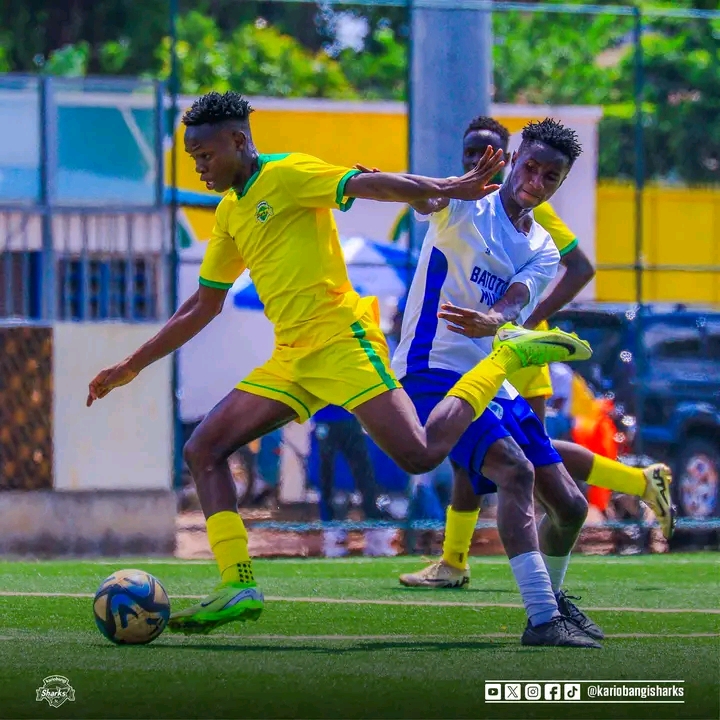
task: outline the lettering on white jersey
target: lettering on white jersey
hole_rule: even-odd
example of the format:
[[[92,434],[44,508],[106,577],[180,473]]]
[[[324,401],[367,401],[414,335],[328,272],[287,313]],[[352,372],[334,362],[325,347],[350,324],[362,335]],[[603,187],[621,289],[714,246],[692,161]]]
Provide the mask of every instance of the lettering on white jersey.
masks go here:
[[[465,373],[491,352],[492,338],[470,339],[448,330],[446,322],[436,316],[443,302],[485,312],[498,302],[512,283],[524,283],[528,288],[531,299],[516,322],[522,323],[529,316],[557,271],[560,256],[548,233],[534,222],[527,236],[518,231],[509,220],[498,191],[476,202],[453,201],[443,210],[428,217],[430,226],[422,247],[416,272],[407,299],[400,342],[393,358],[393,368],[400,379],[407,374],[436,368]],[[514,397],[515,391],[507,383],[501,396]]]

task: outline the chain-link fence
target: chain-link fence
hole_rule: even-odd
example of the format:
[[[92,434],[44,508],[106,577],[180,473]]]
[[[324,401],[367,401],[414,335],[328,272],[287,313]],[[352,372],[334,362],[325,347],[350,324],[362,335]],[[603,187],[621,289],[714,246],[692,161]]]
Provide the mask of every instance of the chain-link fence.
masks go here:
[[[40,490],[52,488],[53,449],[52,438],[52,413],[53,393],[52,370],[52,331],[49,327],[35,326],[16,327],[3,325],[0,332],[0,489]]]

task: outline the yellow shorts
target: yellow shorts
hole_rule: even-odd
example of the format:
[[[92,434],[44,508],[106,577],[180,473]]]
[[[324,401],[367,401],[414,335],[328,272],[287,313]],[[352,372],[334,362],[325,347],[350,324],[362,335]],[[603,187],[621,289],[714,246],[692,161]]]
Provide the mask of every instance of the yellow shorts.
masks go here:
[[[538,397],[549,397],[553,395],[553,390],[549,368],[546,364],[542,366],[533,366],[523,368],[511,374],[507,379],[516,389],[521,396],[526,399]],[[549,324],[544,321],[537,326],[536,330],[549,330]]]
[[[349,411],[384,392],[402,387],[390,368],[388,344],[376,320],[376,313],[371,310],[344,332],[317,348],[290,348],[285,346],[276,348],[271,358],[263,365],[253,371],[235,387],[240,390],[282,402],[292,408],[298,415],[297,422],[302,423],[328,404],[342,406]]]
[[[553,389],[549,369],[547,365],[539,366],[525,367],[511,374],[507,379],[517,390],[520,395],[526,399],[538,397],[550,397],[553,393]]]

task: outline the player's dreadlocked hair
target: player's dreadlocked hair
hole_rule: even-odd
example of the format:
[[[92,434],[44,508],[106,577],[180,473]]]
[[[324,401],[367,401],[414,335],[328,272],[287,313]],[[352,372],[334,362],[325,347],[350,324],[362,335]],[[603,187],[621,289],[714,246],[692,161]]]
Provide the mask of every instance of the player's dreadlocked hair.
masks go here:
[[[507,147],[509,142],[510,134],[507,128],[494,119],[486,116],[476,116],[470,123],[464,133],[464,137],[472,132],[479,131],[488,131],[498,135],[501,139],[503,147]]]
[[[522,142],[539,141],[566,155],[572,165],[582,152],[582,147],[578,140],[577,132],[564,126],[553,118],[547,118],[540,122],[529,122],[522,131]]]
[[[222,94],[213,91],[198,98],[184,115],[181,121],[187,126],[194,126],[220,123],[227,120],[247,121],[253,109],[245,98],[241,94],[231,91]]]

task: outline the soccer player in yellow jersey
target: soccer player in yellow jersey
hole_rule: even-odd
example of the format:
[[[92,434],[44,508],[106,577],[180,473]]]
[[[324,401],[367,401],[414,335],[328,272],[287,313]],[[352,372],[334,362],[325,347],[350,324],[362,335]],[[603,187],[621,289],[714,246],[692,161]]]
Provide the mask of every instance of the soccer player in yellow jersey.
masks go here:
[[[253,144],[249,120],[251,107],[238,93],[210,93],[197,100],[184,116],[186,149],[208,189],[226,194],[216,210],[216,223],[200,269],[199,287],[154,337],[120,363],[99,373],[89,386],[88,406],[115,388],[132,381],[141,370],[187,343],[221,311],[229,288],[248,267],[267,316],[275,327],[276,345],[271,359],[248,375],[205,417],[183,449],[207,523],[208,538],[222,578],[219,587],[201,602],[172,615],[168,626],[175,631],[205,633],[231,620],[257,619],[263,608],[263,594],[257,589],[248,552],[248,534],[238,513],[235,488],[226,461],[234,450],[291,421],[303,422],[328,403],[352,410],[381,448],[408,472],[423,473],[438,465],[496,393],[506,374],[526,365],[556,359],[585,359],[592,354],[587,343],[561,331],[537,332],[514,328],[499,334],[494,352],[458,381],[422,426],[411,401],[389,369],[388,347],[379,326],[376,299],[360,297],[350,285],[331,209],[348,210],[355,197],[384,201],[413,202],[438,197],[478,200],[499,187],[488,184],[502,166],[502,152],[487,151],[471,172],[459,178],[435,179],[403,174],[365,174],[298,153],[262,155]]]
[[[634,468],[595,454],[574,443],[554,440],[553,445],[560,455],[566,468],[575,480],[644,498],[655,514],[665,537],[670,538],[674,524],[674,510],[670,501],[671,471],[666,465],[656,464],[644,469]],[[399,580],[405,586],[460,588],[469,582],[467,559],[479,512],[479,499],[465,470],[455,467],[452,500],[448,508],[442,559],[427,566],[419,572],[402,575]],[[594,276],[594,268],[578,244],[578,239],[546,201],[533,210],[534,220],[548,231],[560,252],[565,272],[548,296],[541,301],[525,323],[526,328],[547,329],[547,319],[572,300]],[[492,118],[480,116],[472,120],[465,132],[463,143],[463,168],[472,168],[488,147],[507,153],[510,135],[505,127]],[[548,365],[523,368],[511,374],[507,379],[528,402],[544,423],[546,399],[553,394]],[[568,558],[547,557],[546,562],[555,591],[560,594]],[[560,600],[568,615],[573,610],[563,596]],[[499,175],[494,181],[502,182]]]

